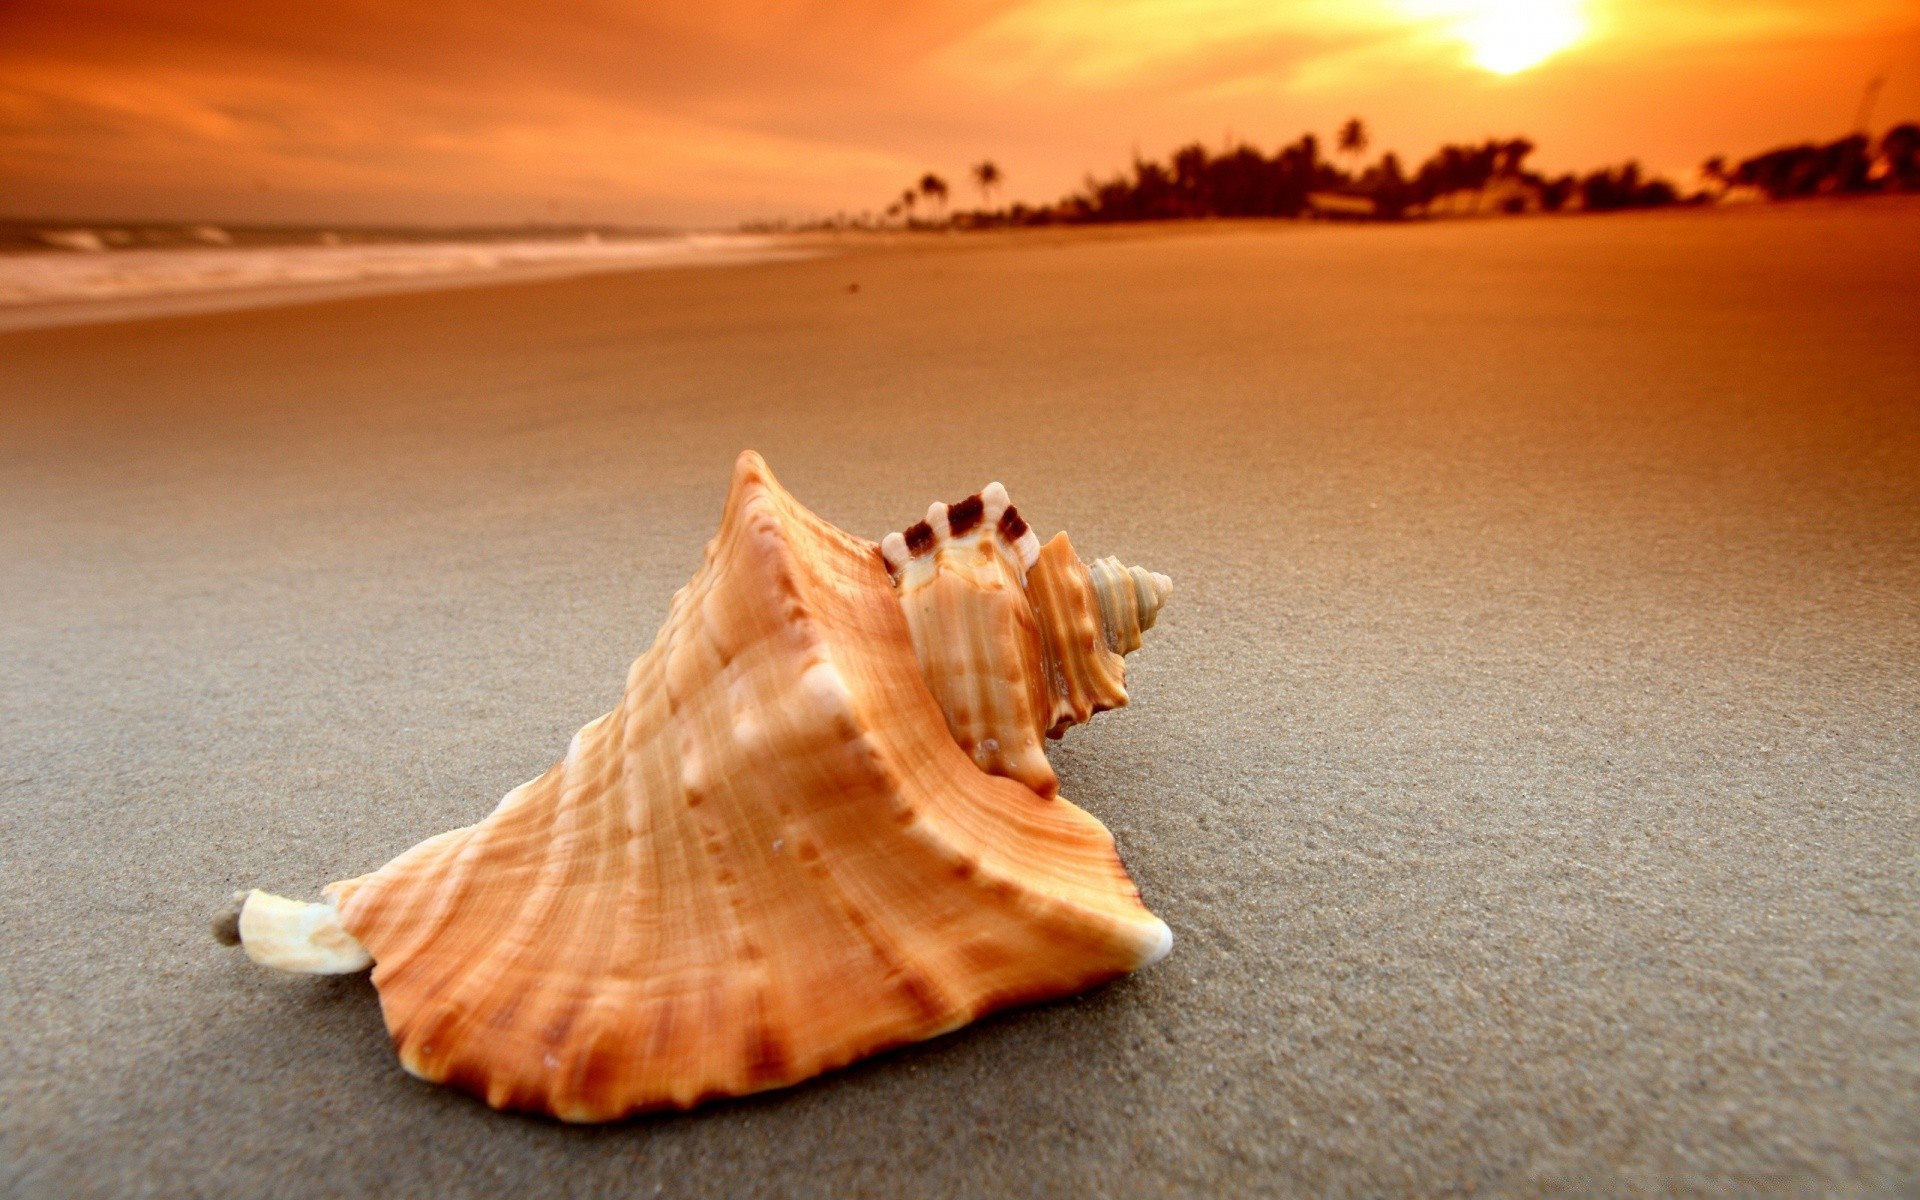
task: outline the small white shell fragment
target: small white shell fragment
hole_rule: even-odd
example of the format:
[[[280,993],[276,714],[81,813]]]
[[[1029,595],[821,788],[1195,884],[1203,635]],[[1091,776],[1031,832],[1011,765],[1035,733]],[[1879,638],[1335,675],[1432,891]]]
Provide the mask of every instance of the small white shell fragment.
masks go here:
[[[373,964],[367,949],[340,925],[338,912],[331,900],[315,903],[293,900],[256,889],[250,892],[239,916],[239,936],[249,958],[259,964],[295,974],[349,974],[364,970]]]

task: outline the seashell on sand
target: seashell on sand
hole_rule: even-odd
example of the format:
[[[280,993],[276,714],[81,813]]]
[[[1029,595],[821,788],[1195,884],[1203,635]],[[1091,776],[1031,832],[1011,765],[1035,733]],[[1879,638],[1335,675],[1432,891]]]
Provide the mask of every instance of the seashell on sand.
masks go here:
[[[1102,824],[1063,799],[1037,739],[1126,701],[1118,650],[1150,625],[1167,592],[1163,577],[1081,564],[1062,535],[1041,548],[995,487],[979,496],[983,513],[998,505],[988,542],[948,525],[939,551],[899,559],[799,506],[751,451],[738,460],[720,529],[650,649],[631,666],[619,705],[575,734],[562,762],[508,794],[484,821],[431,838],[373,873],[331,885],[318,905],[253,892],[217,929],[236,934],[254,959],[295,971],[354,970],[370,957],[386,1023],[409,1073],[468,1090],[493,1105],[589,1122],[789,1085],[888,1047],[938,1035],[1000,1008],[1074,993],[1157,960],[1172,944],[1167,926],[1145,909]],[[964,630],[991,633],[992,647],[956,655],[947,641]]]

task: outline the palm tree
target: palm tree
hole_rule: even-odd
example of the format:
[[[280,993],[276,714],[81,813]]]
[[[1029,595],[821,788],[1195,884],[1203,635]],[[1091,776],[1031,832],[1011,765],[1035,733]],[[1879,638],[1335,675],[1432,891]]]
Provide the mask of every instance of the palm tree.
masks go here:
[[[1721,155],[1714,155],[1703,162],[1700,168],[1700,175],[1710,186],[1720,192],[1724,192],[1730,188],[1733,182],[1725,157]]]
[[[991,203],[992,194],[1003,178],[1000,168],[991,160],[983,160],[972,168],[973,179],[982,196],[983,206]]]
[[[919,191],[929,199],[935,202],[944,211],[949,189],[946,181],[936,174],[929,172],[921,178],[918,185]]]
[[[1339,151],[1351,157],[1356,166],[1369,143],[1368,131],[1361,119],[1356,116],[1348,120],[1339,130],[1337,141]]]
[[[1495,173],[1502,175],[1520,175],[1524,160],[1536,149],[1534,145],[1528,138],[1520,137],[1504,143],[1491,143],[1496,147],[1495,166]]]
[[[907,224],[912,224],[914,206],[918,198],[915,189],[909,188],[904,190],[894,206],[903,213]]]

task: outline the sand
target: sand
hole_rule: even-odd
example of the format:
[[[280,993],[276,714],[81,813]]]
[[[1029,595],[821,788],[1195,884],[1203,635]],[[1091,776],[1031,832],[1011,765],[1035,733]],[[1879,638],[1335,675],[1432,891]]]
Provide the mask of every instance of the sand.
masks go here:
[[[0,1191],[10,1196],[643,1195],[1913,1194],[1920,1177],[1920,303],[1920,204],[1889,202],[1381,228],[1251,224],[922,240],[801,262],[577,279],[0,335]],[[1072,733],[1055,755],[1065,792],[1112,827],[1145,897],[1179,939],[1165,963],[1080,999],[1011,1014],[776,1095],[596,1129],[499,1114],[397,1069],[367,981],[272,977],[209,939],[206,917],[238,885],[304,895],[486,811],[611,702],[715,526],[732,456],[751,445],[822,515],[872,538],[998,477],[1039,528],[1174,575],[1179,591],[1131,670],[1135,706]]]

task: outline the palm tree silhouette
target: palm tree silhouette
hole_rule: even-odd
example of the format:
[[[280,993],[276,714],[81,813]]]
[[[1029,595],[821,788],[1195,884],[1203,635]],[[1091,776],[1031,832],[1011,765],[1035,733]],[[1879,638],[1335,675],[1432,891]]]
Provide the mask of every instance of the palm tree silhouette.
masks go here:
[[[1723,192],[1733,184],[1733,178],[1728,169],[1725,157],[1721,155],[1714,155],[1703,162],[1700,168],[1700,174],[1709,184]]]
[[[929,172],[921,178],[918,185],[919,191],[939,206],[943,212],[949,191],[946,181],[936,174]]]
[[[894,207],[903,212],[907,225],[912,223],[914,207],[917,201],[917,193],[913,188],[903,190]]]
[[[1351,156],[1356,167],[1369,143],[1369,134],[1362,120],[1356,116],[1350,119],[1340,128],[1337,139],[1338,148],[1341,153]]]
[[[1003,178],[1000,168],[992,160],[983,160],[972,168],[973,179],[982,197],[983,206],[991,203],[992,194]]]

